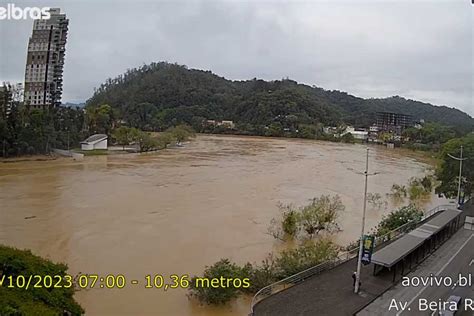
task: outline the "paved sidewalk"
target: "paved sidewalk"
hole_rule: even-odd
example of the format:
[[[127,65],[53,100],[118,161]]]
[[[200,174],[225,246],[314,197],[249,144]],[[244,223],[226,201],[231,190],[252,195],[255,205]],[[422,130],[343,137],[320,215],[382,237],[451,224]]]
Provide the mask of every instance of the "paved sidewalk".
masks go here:
[[[353,294],[353,285],[352,274],[356,267],[356,259],[353,259],[319,275],[311,278],[295,286],[271,296],[260,302],[254,307],[254,316],[271,316],[332,315],[336,316],[347,315],[353,315],[354,311],[358,311],[392,286],[391,276],[384,278],[379,276],[375,277],[372,275],[373,269],[373,265],[364,266],[362,270],[362,279],[361,294]]]

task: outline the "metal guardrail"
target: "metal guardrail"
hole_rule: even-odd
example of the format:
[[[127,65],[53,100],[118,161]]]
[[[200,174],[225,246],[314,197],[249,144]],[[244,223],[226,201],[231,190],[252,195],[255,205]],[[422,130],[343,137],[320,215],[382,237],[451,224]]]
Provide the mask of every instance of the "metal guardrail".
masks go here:
[[[257,303],[270,296],[299,283],[310,277],[321,274],[323,272],[331,269],[357,256],[359,248],[359,245],[345,252],[341,253],[335,258],[312,267],[281,280],[267,286],[259,290],[253,297],[251,302],[250,313],[249,315],[253,315],[254,307]],[[381,236],[375,238],[375,247],[379,248],[387,242],[397,239],[413,229],[421,222],[441,211],[449,209],[456,209],[456,206],[452,205],[440,205],[424,213],[424,215],[421,220],[413,220]]]

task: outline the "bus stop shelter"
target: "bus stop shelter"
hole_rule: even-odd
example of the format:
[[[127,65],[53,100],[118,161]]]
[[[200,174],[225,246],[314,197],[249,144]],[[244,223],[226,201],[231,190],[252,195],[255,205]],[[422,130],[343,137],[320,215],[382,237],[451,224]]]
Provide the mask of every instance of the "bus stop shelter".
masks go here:
[[[375,252],[372,257],[372,262],[374,265],[374,275],[385,269],[393,272],[393,281],[395,281],[397,273],[397,269],[401,267],[401,275],[404,275],[407,265],[410,270],[414,261],[418,264],[419,260],[423,260],[427,255],[436,249],[447,239],[456,232],[462,223],[460,219],[462,211],[449,209],[436,214],[419,227],[389,244],[383,248]]]

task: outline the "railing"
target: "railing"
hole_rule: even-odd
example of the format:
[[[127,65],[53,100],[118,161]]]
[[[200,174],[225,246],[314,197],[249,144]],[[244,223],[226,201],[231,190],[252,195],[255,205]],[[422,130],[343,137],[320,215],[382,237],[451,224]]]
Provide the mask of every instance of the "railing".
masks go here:
[[[309,278],[331,269],[347,261],[356,257],[358,253],[359,245],[345,252],[341,253],[335,258],[312,267],[269,285],[259,290],[253,297],[251,302],[250,315],[253,315],[254,307],[256,304],[266,298],[303,281]],[[449,209],[456,209],[455,205],[440,205],[424,213],[424,215],[421,220],[413,220],[381,236],[375,237],[375,247],[379,248],[386,243],[397,239],[413,229],[422,221],[423,221],[437,213]]]

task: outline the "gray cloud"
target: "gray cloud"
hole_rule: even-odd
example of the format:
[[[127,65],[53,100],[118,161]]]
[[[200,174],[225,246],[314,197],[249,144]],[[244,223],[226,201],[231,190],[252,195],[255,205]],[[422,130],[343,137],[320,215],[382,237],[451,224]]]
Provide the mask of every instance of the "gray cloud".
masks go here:
[[[115,76],[130,68],[154,61],[176,62],[194,68],[208,69],[229,79],[263,78],[268,80],[286,77],[312,85],[345,91],[363,97],[380,97],[399,95],[436,104],[456,107],[474,115],[472,99],[473,32],[472,5],[466,0],[442,1],[337,1],[190,1],[16,1],[17,6],[40,6],[61,7],[71,19],[64,77],[64,101],[84,101],[93,94],[93,89],[107,78]],[[27,42],[32,26],[32,21],[0,21],[0,33],[2,40],[0,51],[0,80],[23,81]]]

